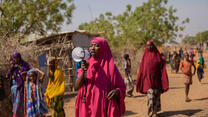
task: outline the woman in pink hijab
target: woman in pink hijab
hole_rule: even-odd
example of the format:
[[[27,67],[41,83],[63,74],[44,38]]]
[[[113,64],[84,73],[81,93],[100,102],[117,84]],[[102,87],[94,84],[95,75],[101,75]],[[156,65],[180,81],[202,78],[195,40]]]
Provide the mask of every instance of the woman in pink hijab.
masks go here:
[[[148,41],[144,52],[143,57],[140,64],[140,67],[137,79],[136,87],[138,92],[145,94],[147,94],[148,100],[148,115],[151,117],[156,117],[158,112],[161,110],[160,96],[161,94],[162,93],[168,90],[169,86],[168,77],[165,66],[165,62],[163,61],[161,56],[159,52],[155,46],[152,41]]]
[[[122,78],[115,64],[114,63],[113,57],[109,46],[107,42],[104,38],[99,37],[95,37],[91,42],[89,49],[91,53],[92,57],[86,62],[88,63],[83,62],[82,65],[81,69],[78,70],[78,79],[77,79],[75,84],[75,88],[79,90],[75,104],[75,117],[120,117],[125,111],[125,105],[124,101],[125,97],[126,87]],[[86,73],[86,81],[84,77]]]

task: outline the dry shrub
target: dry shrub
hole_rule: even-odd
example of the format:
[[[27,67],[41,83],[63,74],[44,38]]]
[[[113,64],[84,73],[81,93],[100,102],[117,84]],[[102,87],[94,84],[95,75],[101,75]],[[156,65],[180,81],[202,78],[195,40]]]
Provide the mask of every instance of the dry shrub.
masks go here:
[[[122,48],[118,49],[113,49],[112,52],[114,59],[114,61],[118,68],[120,72],[124,79],[123,63],[124,60],[123,55],[125,54],[129,54],[129,56],[131,60],[131,73],[134,80],[138,79],[137,78],[137,72],[139,68],[141,57],[142,59],[144,49],[137,50],[137,49],[131,47],[133,46],[125,46],[127,47],[120,49]]]
[[[1,61],[0,64],[0,70],[1,74],[6,74],[6,72],[9,68],[9,63],[11,56],[14,52],[18,52],[21,53],[23,60],[24,60],[29,63],[32,67],[37,67],[37,59],[35,55],[35,51],[36,47],[33,45],[27,46],[29,47],[19,44],[21,43],[19,43],[17,38],[11,38],[7,40],[3,40],[1,43],[0,49],[1,53],[0,60]]]

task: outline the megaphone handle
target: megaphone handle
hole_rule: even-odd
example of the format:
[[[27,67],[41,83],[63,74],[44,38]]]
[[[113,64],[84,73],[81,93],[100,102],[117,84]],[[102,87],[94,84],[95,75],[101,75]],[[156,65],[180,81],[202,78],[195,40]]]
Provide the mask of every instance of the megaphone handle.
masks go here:
[[[86,103],[86,99],[87,87],[87,81],[86,76],[87,72],[85,72],[84,75],[84,79],[85,91],[83,99],[83,101],[81,102]],[[85,62],[86,62],[86,61],[85,60]]]

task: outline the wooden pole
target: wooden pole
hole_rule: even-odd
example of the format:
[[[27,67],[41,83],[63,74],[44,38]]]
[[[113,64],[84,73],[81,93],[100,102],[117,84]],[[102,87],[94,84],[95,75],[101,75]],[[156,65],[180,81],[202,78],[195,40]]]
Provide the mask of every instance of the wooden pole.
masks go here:
[[[202,44],[201,32],[200,33],[200,41]]]

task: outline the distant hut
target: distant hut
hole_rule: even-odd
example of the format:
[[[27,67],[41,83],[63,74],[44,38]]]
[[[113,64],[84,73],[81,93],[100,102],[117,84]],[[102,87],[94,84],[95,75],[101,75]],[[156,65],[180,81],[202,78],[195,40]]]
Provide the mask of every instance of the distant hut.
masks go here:
[[[66,79],[66,91],[74,91],[75,71],[75,65],[72,59],[71,54],[73,48],[76,47],[81,47],[86,49],[89,47],[90,41],[95,37],[100,35],[96,34],[92,34],[84,32],[80,32],[76,31],[74,32],[70,32],[59,34],[41,38],[33,41],[28,42],[27,45],[28,46],[32,45],[37,47],[35,48],[37,48],[34,53],[37,56],[42,55],[46,55],[46,57],[53,56],[57,57],[57,58],[59,62],[59,66],[64,72]],[[46,77],[43,85],[44,89],[46,88],[48,80]],[[41,69],[45,72],[47,72],[48,71],[46,65],[45,67],[41,67]]]

